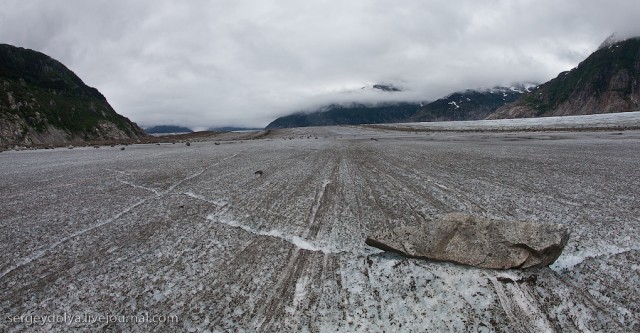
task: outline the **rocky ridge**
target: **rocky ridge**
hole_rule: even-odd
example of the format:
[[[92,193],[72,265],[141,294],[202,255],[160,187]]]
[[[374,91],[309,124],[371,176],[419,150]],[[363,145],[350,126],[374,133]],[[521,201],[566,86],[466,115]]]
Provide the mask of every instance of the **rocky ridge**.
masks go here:
[[[0,43],[0,146],[76,143],[99,140],[115,140],[141,138],[145,136],[142,129],[125,117],[118,114],[109,104],[104,96],[96,89],[88,86],[70,70],[61,63],[40,52]]]

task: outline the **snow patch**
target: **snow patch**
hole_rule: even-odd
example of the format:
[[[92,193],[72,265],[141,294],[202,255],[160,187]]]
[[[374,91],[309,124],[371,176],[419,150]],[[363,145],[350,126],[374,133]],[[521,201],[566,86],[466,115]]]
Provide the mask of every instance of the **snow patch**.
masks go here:
[[[294,296],[293,303],[294,308],[297,308],[307,296],[307,288],[310,282],[310,280],[308,276],[303,276],[298,279],[296,283]]]
[[[298,236],[288,235],[279,230],[275,229],[269,230],[267,231],[256,229],[250,226],[244,225],[239,222],[238,221],[214,214],[208,214],[207,219],[215,222],[238,228],[250,233],[257,235],[278,238],[286,241],[301,249],[328,254],[346,252],[346,251],[319,246],[313,242]]]
[[[590,258],[594,258],[604,256],[610,256],[634,250],[640,250],[640,246],[633,246],[624,248],[613,245],[606,245],[598,248],[592,248],[572,254],[562,254],[550,267],[553,271],[559,272],[563,270],[570,269]]]
[[[187,191],[187,192],[182,193],[192,198],[209,203],[213,204],[220,207],[225,207],[229,203],[225,200],[211,200],[206,198],[206,197],[196,194],[191,191]]]
[[[449,190],[447,189],[449,188],[444,185],[434,182],[435,185],[442,189],[447,190]]]

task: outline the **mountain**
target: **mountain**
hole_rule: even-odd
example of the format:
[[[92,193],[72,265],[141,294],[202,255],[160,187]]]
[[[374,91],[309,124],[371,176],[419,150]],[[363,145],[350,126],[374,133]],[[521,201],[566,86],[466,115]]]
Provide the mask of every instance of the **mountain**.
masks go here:
[[[623,39],[619,39],[616,35],[616,33],[613,33],[602,42],[598,48],[599,49],[605,48],[617,43],[623,41]]]
[[[491,89],[477,90],[468,90],[454,93],[445,97],[424,105],[410,118],[410,121],[420,122],[443,121],[476,120],[483,119],[503,105],[510,103],[516,100],[524,93],[535,87],[535,84],[521,84],[510,87],[495,87]]]
[[[640,41],[638,37],[616,42],[610,37],[592,54],[575,68],[567,72],[560,73],[557,77],[540,86],[535,90],[523,95],[516,101],[500,108],[486,119],[513,118],[548,116],[578,115],[623,112],[640,110],[640,91],[638,86],[640,79]]]
[[[383,102],[370,104],[358,103],[332,104],[322,107],[315,111],[311,112],[299,112],[278,118],[265,127],[268,129],[317,126],[348,125],[369,124],[402,122],[407,121],[420,107],[421,103],[403,102]],[[368,86],[364,86],[360,90],[366,90],[375,94],[392,94],[403,90],[392,84],[384,83],[379,83]]]
[[[418,103],[384,103],[369,105],[358,103],[354,103],[346,105],[341,105],[333,104],[311,113],[297,113],[279,118],[267,125],[266,129],[297,127],[320,126],[369,124],[403,122],[408,120],[412,115],[416,113],[420,106]]]
[[[399,88],[398,88],[391,84],[375,84],[371,87],[374,89],[376,89],[387,92],[396,92],[403,91]],[[365,88],[367,87],[362,87]]]
[[[56,144],[72,142],[137,138],[146,136],[142,129],[125,117],[116,113],[99,91],[84,84],[80,78],[62,64],[46,55],[36,51],[0,43],[0,145],[27,144]]]
[[[189,133],[194,132],[190,129],[185,127],[172,125],[160,125],[151,127],[144,129],[145,133],[150,134],[158,134],[179,133]]]
[[[268,125],[267,129],[293,127],[369,124],[384,123],[442,121],[471,120],[483,119],[500,107],[516,100],[535,86],[534,84],[520,84],[509,87],[497,87],[481,90],[468,90],[451,94],[445,97],[429,103],[387,103],[371,105],[356,103],[348,105],[331,105],[311,113],[297,113],[279,118]],[[374,85],[373,88],[388,92],[401,91],[397,88],[390,85]]]

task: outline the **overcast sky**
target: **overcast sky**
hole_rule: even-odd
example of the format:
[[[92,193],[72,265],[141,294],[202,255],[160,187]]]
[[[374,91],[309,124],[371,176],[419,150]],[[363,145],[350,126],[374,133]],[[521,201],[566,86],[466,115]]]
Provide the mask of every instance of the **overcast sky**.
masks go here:
[[[279,116],[333,102],[400,100],[434,100],[454,91],[527,81],[544,82],[575,66],[597,48],[606,37],[615,31],[621,36],[640,35],[640,6],[637,0],[594,1],[590,0],[401,0],[397,1],[359,0],[194,0],[184,1],[162,0],[3,0],[0,12],[0,42],[38,50],[62,62],[91,86],[98,88],[117,111],[141,125],[178,124],[198,128],[214,126],[264,126]],[[376,83],[392,83],[404,89],[403,93],[388,93],[362,88]]]

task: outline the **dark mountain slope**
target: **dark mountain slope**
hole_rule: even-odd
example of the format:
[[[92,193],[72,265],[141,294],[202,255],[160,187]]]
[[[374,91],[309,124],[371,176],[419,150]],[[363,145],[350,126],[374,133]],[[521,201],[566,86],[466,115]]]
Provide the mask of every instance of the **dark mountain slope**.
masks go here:
[[[270,129],[296,127],[343,125],[369,124],[403,122],[408,120],[412,115],[416,113],[421,104],[414,103],[387,103],[372,105],[368,105],[355,103],[348,105],[331,105],[321,110],[310,113],[297,113],[279,118],[270,123],[266,128]]]
[[[189,133],[194,132],[190,129],[185,127],[173,125],[157,125],[159,126],[148,127],[150,128],[145,128],[145,133],[150,134],[176,133]]]
[[[472,120],[483,119],[501,106],[514,101],[534,85],[528,84],[511,87],[499,87],[483,90],[470,90],[454,93],[448,96],[430,103],[388,103],[373,105],[356,104],[346,105],[332,105],[320,110],[310,113],[298,113],[278,118],[266,127],[269,129],[276,128],[318,126],[368,124],[409,122]],[[386,92],[399,91],[388,88],[384,89],[375,87]]]
[[[533,85],[520,85],[513,87],[498,87],[486,90],[469,90],[454,93],[448,96],[422,106],[418,112],[411,117],[410,121],[425,122],[442,121],[476,120],[483,119],[503,105],[510,103],[518,99],[523,93],[528,91]]]
[[[93,140],[104,140],[134,138],[146,136],[142,129],[125,117],[116,113],[99,91],[84,84],[80,78],[62,64],[46,55],[35,51],[4,44],[0,44],[0,145],[21,144],[43,144],[73,142]]]

